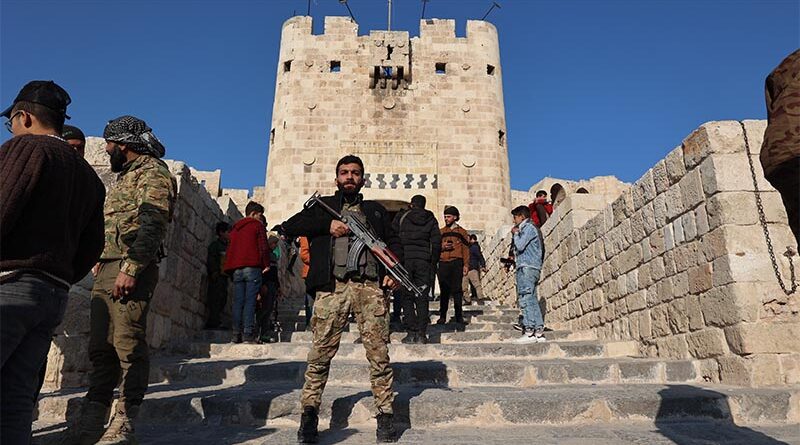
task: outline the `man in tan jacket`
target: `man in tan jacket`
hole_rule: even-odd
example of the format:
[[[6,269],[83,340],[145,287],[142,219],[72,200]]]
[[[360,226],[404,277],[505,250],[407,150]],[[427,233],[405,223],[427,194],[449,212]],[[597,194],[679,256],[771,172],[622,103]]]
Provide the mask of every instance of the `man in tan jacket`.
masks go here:
[[[444,214],[445,226],[441,228],[441,250],[438,275],[440,287],[440,317],[436,324],[445,324],[449,300],[452,295],[454,303],[456,330],[464,330],[464,322],[462,310],[463,298],[463,289],[462,284],[463,278],[468,272],[470,255],[469,246],[469,234],[456,223],[460,218],[459,210],[453,206],[445,207]]]
[[[765,134],[760,157],[765,177],[781,195],[787,213],[789,226],[800,246],[800,50],[796,50],[786,58],[768,76],[765,83],[768,124]]]

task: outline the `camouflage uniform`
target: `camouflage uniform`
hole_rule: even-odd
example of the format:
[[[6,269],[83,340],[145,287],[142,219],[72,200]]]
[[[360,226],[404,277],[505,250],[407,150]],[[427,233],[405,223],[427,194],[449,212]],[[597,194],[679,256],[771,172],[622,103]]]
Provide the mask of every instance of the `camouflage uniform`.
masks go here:
[[[765,84],[766,101],[768,117],[768,125],[765,131],[760,157],[765,177],[781,195],[787,213],[789,225],[800,246],[800,50],[796,50],[782,61],[780,65],[773,70],[767,78]]]
[[[113,397],[113,391],[120,379],[120,402],[125,406],[140,406],[146,392],[149,375],[149,353],[146,341],[146,322],[150,299],[158,280],[158,254],[172,214],[177,188],[175,181],[164,162],[149,155],[142,155],[128,163],[119,175],[116,183],[108,193],[104,209],[106,244],[100,259],[100,266],[92,291],[89,354],[93,366],[87,399],[109,406]],[[133,293],[120,299],[111,298],[114,283],[120,271],[136,278],[136,285]]]
[[[393,375],[389,362],[388,346],[389,340],[388,301],[376,283],[367,281],[363,283],[349,281],[336,283],[336,290],[332,292],[317,292],[312,317],[313,341],[312,348],[308,356],[308,362],[301,402],[302,406],[312,406],[319,408],[321,396],[327,381],[331,361],[338,350],[342,333],[348,321],[349,314],[352,310],[355,314],[362,340],[370,366],[370,380],[376,407],[382,413],[392,413],[392,404],[394,397],[392,389]]]
[[[385,272],[381,266],[377,266],[377,276],[373,276],[371,253],[365,253],[367,264],[359,274],[337,278],[337,267],[334,253],[336,240],[329,235],[328,230],[332,219],[319,205],[305,209],[282,224],[289,236],[308,236],[310,241],[310,268],[306,283],[312,288],[317,289],[311,322],[313,337],[301,400],[301,406],[319,408],[322,394],[327,382],[331,361],[338,350],[342,333],[347,323],[350,312],[355,313],[367,358],[370,364],[370,380],[376,408],[380,413],[391,414],[394,395],[392,390],[393,376],[388,349],[389,337],[388,300],[378,285]],[[391,227],[391,221],[384,207],[373,201],[362,201],[352,204],[344,203],[338,191],[334,196],[321,198],[335,209],[358,214],[376,235],[397,252],[401,247],[396,233]]]
[[[227,245],[223,240],[217,238],[208,246],[207,263],[208,282],[207,293],[207,300],[209,311],[209,315],[206,328],[218,328],[220,325],[220,319],[228,299],[228,281],[227,276],[222,273]]]

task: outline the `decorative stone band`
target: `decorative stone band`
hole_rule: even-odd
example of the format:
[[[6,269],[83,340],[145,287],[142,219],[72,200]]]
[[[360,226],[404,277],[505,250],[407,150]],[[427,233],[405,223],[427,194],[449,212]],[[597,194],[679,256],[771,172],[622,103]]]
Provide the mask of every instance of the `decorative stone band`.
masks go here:
[[[365,173],[365,188],[388,189],[438,189],[438,174],[417,174]]]

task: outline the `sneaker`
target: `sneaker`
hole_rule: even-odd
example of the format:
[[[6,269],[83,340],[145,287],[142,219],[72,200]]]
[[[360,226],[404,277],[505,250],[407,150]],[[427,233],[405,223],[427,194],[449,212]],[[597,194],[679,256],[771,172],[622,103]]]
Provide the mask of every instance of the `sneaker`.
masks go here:
[[[301,417],[300,426],[297,435],[298,444],[313,444],[318,442],[318,417],[317,410],[311,406],[305,406]]]
[[[441,317],[437,320],[436,324],[441,325],[445,325],[446,323],[444,318],[442,317]]]
[[[539,343],[538,339],[535,335],[534,330],[526,329],[521,336],[513,340],[512,339],[512,343],[517,344],[524,344]]]
[[[420,344],[428,344],[429,342],[428,336],[426,334],[422,333],[420,333],[417,338],[417,343]]]
[[[378,443],[390,443],[397,442],[398,439],[396,431],[393,424],[393,414],[387,413],[380,413],[377,417],[377,421],[376,438]]]
[[[518,331],[523,332],[525,331],[525,327],[520,323],[515,323],[513,324],[512,325],[513,329],[517,330]]]
[[[545,327],[541,326],[534,329],[534,335],[539,343],[542,343],[547,341],[544,335]]]
[[[231,343],[236,343],[234,344],[242,343],[242,334],[238,332],[236,332],[232,334]]]

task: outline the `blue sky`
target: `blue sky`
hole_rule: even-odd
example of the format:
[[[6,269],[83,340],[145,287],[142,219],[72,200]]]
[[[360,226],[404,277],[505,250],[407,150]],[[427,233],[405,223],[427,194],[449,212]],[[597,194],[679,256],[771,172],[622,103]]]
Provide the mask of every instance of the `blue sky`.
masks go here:
[[[526,189],[545,175],[571,179],[611,174],[633,182],[699,125],[709,120],[765,118],[763,79],[787,54],[800,47],[800,1],[796,0],[614,0],[500,0],[501,7],[488,16],[500,31],[512,188]],[[69,110],[73,122],[91,135],[99,135],[107,119],[129,113],[146,119],[167,147],[167,157],[182,160],[199,169],[222,168],[223,186],[241,188],[263,185],[281,25],[292,13],[306,14],[307,0],[141,0],[133,1],[3,0],[0,7],[0,105],[7,106],[28,79],[54,79],[69,91],[74,101]],[[466,19],[481,18],[492,2],[485,0],[430,0],[425,17],[456,18],[458,34],[463,34]],[[349,0],[362,31],[386,28],[386,0]],[[393,29],[406,29],[416,36],[421,9],[420,0],[395,0]],[[321,30],[323,15],[347,15],[337,0],[312,0],[312,14]]]

